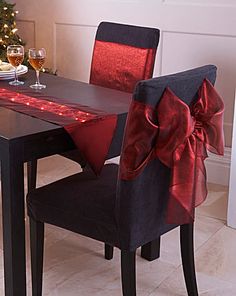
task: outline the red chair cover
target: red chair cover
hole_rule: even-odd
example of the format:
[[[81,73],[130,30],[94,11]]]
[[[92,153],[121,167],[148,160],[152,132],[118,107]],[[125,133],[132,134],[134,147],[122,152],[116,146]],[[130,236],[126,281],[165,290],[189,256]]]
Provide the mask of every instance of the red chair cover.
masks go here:
[[[120,167],[120,178],[124,180],[130,180],[138,176],[149,162],[156,157],[163,163],[171,169],[171,178],[169,190],[170,194],[169,197],[167,213],[167,223],[180,224],[191,223],[194,219],[194,209],[205,200],[207,194],[206,181],[206,173],[204,161],[207,156],[206,148],[211,152],[221,155],[224,153],[223,118],[224,105],[222,100],[208,80],[204,80],[198,94],[198,98],[196,102],[189,107],[168,88],[165,91],[156,109],[136,101],[133,101],[129,115],[123,147],[123,150]]]
[[[156,52],[156,48],[139,48],[127,45],[96,40],[95,43],[91,71],[90,83],[93,84],[129,92],[133,92],[135,86],[138,81],[150,78],[152,75]]]

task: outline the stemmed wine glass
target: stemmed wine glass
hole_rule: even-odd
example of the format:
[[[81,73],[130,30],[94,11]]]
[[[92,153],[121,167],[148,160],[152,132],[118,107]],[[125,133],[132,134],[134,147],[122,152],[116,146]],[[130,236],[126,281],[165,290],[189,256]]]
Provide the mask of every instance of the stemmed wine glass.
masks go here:
[[[42,69],[45,62],[46,54],[46,50],[43,48],[38,49],[32,48],[30,48],[28,53],[29,61],[29,62],[36,72],[36,83],[32,85],[29,86],[32,88],[37,89],[41,89],[46,88],[46,85],[41,84],[39,80],[39,73],[41,69]]]
[[[9,82],[10,85],[20,85],[24,84],[24,82],[18,80],[17,71],[17,67],[23,62],[24,56],[24,47],[20,45],[9,45],[7,48],[7,57],[10,64],[14,67],[15,71],[15,77],[14,81]]]

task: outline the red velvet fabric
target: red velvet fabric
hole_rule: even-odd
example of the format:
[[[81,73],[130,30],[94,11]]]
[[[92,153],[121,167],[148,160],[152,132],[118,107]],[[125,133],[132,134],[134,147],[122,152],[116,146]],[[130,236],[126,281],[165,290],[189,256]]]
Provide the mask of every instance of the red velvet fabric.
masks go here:
[[[63,126],[70,135],[74,143],[81,153],[86,159],[96,174],[99,174],[102,168],[108,152],[116,126],[117,119],[116,115],[105,114],[104,112],[97,110],[93,110],[88,107],[79,105],[72,107],[68,106],[65,104],[58,104],[55,98],[42,99],[31,97],[30,96],[0,88],[0,105],[19,112],[26,114]]]
[[[223,116],[224,106],[222,100],[208,80],[204,80],[198,94],[198,99],[190,108],[167,87],[156,109],[136,101],[133,101],[128,119],[126,133],[123,146],[123,151],[120,168],[120,178],[124,180],[130,180],[138,176],[149,162],[151,160],[156,157],[163,163],[171,169],[171,180],[169,190],[169,197],[167,213],[167,223],[180,224],[191,223],[194,219],[194,209],[205,200],[207,194],[206,181],[206,173],[204,161],[207,156],[206,148],[211,152],[221,155],[224,153]]]
[[[156,49],[140,48],[135,47],[122,44],[115,43],[96,40],[95,42],[92,62],[90,79],[90,83],[93,84],[124,91],[129,92],[133,92],[135,86],[138,81],[146,79],[151,78],[153,70],[156,51]]]

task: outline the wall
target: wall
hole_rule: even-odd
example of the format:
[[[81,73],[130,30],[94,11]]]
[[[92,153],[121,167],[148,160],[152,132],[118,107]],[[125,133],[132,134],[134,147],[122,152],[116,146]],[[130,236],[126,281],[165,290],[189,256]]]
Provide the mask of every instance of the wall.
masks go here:
[[[103,20],[161,28],[161,39],[158,50],[154,74],[157,76],[211,63],[218,66],[218,75],[216,87],[224,99],[226,109],[224,125],[226,140],[226,146],[231,146],[231,140],[236,70],[236,0],[230,0],[49,0],[15,0],[16,7],[19,11],[18,20],[19,33],[27,42],[27,46],[45,47],[48,53],[47,66],[57,70],[59,75],[84,81],[88,81],[94,37],[98,23]],[[216,158],[209,161],[215,164],[210,169],[216,172],[216,179],[228,181],[228,173],[230,157],[230,149],[228,149],[224,160]],[[219,166],[223,169],[217,174]]]

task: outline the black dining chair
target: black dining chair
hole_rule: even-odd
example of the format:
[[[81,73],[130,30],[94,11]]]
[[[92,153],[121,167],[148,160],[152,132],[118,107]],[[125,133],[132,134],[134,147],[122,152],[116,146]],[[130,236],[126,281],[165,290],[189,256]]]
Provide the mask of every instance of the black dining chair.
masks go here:
[[[105,87],[132,93],[137,82],[141,80],[147,79],[152,77],[156,54],[157,47],[159,42],[160,31],[155,28],[144,27],[108,22],[101,22],[98,27],[95,38],[90,74],[90,83]],[[141,256],[149,261],[159,257],[159,250],[160,242],[159,239],[143,247]],[[36,187],[37,167],[37,159],[27,163],[28,181],[28,192]],[[83,169],[87,165],[86,161],[78,150],[72,150],[61,155],[80,164]],[[110,245],[105,245],[105,258],[109,260],[113,258],[113,249]]]
[[[134,92],[126,126],[120,165],[110,164],[105,165],[100,176],[96,176],[89,170],[68,177],[31,191],[27,196],[27,206],[30,224],[32,279],[33,296],[42,296],[42,283],[44,243],[44,223],[48,223],[106,243],[121,249],[121,272],[123,296],[136,296],[135,263],[135,253],[137,248],[157,239],[162,235],[174,228],[180,226],[180,238],[183,269],[188,296],[198,296],[194,262],[193,230],[194,226],[193,220],[194,208],[190,210],[190,220],[185,212],[185,208],[177,207],[177,215],[173,206],[169,209],[170,197],[170,191],[173,173],[173,168],[163,164],[171,160],[165,154],[165,148],[159,138],[166,135],[168,128],[163,131],[160,122],[160,132],[158,131],[159,119],[164,120],[169,117],[170,122],[177,118],[175,122],[179,131],[185,130],[184,112],[188,112],[190,120],[192,118],[191,107],[198,97],[198,90],[206,79],[214,84],[216,76],[216,66],[208,65],[192,70],[139,82]],[[162,97],[164,92],[168,88],[180,98],[176,104],[168,104],[166,98]],[[159,108],[163,101],[175,114],[166,114]],[[201,127],[196,120],[195,127],[198,132]],[[210,105],[218,111],[217,102]],[[180,190],[179,195],[185,194],[185,190]],[[195,129],[190,136],[195,136]],[[196,188],[196,184],[192,184],[192,188]],[[176,107],[180,108],[176,114]],[[158,154],[164,162],[160,161]],[[218,140],[221,135],[217,135]]]

